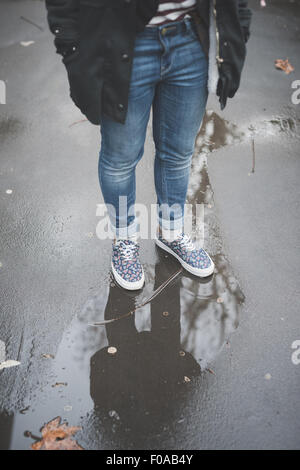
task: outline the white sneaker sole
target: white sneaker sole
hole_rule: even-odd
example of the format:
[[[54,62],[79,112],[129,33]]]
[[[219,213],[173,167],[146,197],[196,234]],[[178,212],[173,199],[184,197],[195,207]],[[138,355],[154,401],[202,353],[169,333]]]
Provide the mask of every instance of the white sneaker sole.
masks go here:
[[[180,263],[184,269],[198,277],[207,277],[213,274],[215,266],[208,254],[207,255],[210,260],[211,264],[208,268],[201,269],[197,268],[191,266],[183,260],[182,260],[180,256],[175,253],[172,249],[167,246],[162,242],[158,239],[156,237],[155,241],[158,246],[176,258]]]
[[[144,276],[144,272],[142,272],[142,277],[140,280],[133,282],[127,281],[122,278],[115,269],[112,263],[111,262],[111,267],[113,275],[117,283],[122,287],[127,290],[137,290],[142,288],[144,284],[145,280]]]

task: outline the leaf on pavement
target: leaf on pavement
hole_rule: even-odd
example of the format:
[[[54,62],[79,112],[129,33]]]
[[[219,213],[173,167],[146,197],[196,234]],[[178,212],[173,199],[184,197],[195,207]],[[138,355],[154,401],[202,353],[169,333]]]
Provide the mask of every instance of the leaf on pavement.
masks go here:
[[[108,347],[107,351],[109,354],[113,354],[112,355],[117,353],[117,348],[113,346],[109,347]]]
[[[54,356],[51,354],[47,354],[49,353],[45,354],[42,354],[42,357],[48,359],[54,359]]]
[[[47,423],[41,430],[42,438],[31,445],[32,450],[83,450],[83,448],[71,437],[81,429],[81,427],[68,426],[68,423],[61,424],[61,417],[56,417],[56,418]]]
[[[13,367],[21,364],[20,363],[20,362],[12,360],[7,360],[1,363],[0,364],[0,370],[3,369]]]
[[[27,47],[35,43],[35,41],[21,41],[20,44],[21,45],[24,47]]]
[[[275,60],[275,67],[282,70],[287,74],[292,73],[290,72],[294,71],[294,67],[290,64],[288,59],[284,60],[280,59],[276,59],[278,60]]]
[[[62,386],[66,386],[69,384],[65,382],[56,382],[56,383],[51,385],[53,388]]]

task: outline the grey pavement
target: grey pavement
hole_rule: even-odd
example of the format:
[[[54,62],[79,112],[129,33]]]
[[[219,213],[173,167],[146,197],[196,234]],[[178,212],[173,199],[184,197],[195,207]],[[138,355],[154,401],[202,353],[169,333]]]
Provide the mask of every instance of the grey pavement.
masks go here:
[[[53,46],[53,39],[47,28],[45,7],[41,0],[1,0],[0,5],[0,79],[6,83],[7,104],[0,104],[0,321],[1,358],[20,361],[20,365],[0,371],[0,449],[30,449],[33,439],[24,435],[25,430],[40,436],[40,427],[58,415],[82,429],[75,437],[85,449],[295,449],[300,447],[300,367],[295,342],[300,340],[299,290],[299,200],[300,157],[299,152],[300,105],[292,102],[292,82],[300,79],[299,37],[300,33],[300,1],[267,1],[267,8],[261,9],[258,1],[250,0],[254,15],[247,60],[239,92],[222,113],[215,97],[209,99],[207,115],[197,139],[188,199],[192,203],[203,203],[205,219],[205,245],[216,262],[216,274],[203,281],[181,272],[152,302],[136,310],[135,314],[104,326],[88,326],[96,321],[108,320],[133,310],[178,269],[177,262],[160,253],[151,240],[142,240],[142,260],[145,266],[146,286],[142,292],[132,295],[120,290],[110,278],[110,240],[99,240],[95,232],[98,223],[97,206],[103,202],[98,183],[97,166],[100,138],[98,127],[89,124],[70,100],[65,70]],[[154,149],[149,121],[145,153],[137,171],[137,201],[150,207],[155,201],[153,178]],[[289,75],[274,68],[274,60],[288,58],[296,70]],[[107,346],[115,346],[116,354],[110,354]],[[25,47],[20,41],[35,41]]]

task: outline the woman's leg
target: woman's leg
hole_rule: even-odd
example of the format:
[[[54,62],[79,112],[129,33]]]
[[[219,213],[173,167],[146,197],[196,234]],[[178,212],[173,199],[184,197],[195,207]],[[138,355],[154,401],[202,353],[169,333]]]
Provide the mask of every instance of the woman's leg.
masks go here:
[[[99,179],[104,199],[107,205],[113,230],[118,237],[126,238],[136,232],[136,226],[134,212],[134,206],[136,194],[135,169],[144,152],[144,145],[149,117],[155,91],[155,86],[158,79],[160,45],[154,32],[148,30],[137,35],[136,37],[129,95],[128,109],[125,124],[121,124],[103,116],[101,122],[101,134],[102,138],[99,162]]]
[[[136,231],[135,217],[133,212],[136,194],[136,189],[135,172],[136,166],[143,154],[147,125],[149,117],[153,94],[151,89],[148,89],[142,97],[138,98],[133,88],[131,95],[128,110],[127,118],[125,124],[118,123],[106,117],[102,117],[101,126],[101,134],[102,138],[99,162],[99,179],[102,192],[110,218],[112,229],[116,236],[122,238],[133,235]]]
[[[170,28],[169,33],[161,34],[161,41],[166,51],[162,59],[161,81],[157,86],[153,106],[153,134],[156,148],[155,165],[155,183],[157,195],[157,201],[160,208],[159,215],[159,225],[166,230],[176,229],[179,233],[183,227],[184,207],[187,191],[191,161],[194,149],[196,135],[201,125],[207,101],[207,84],[208,66],[206,57],[190,22],[182,22],[181,30],[176,32]]]
[[[146,131],[158,75],[159,54],[160,46],[154,31],[146,31],[137,35],[135,44],[127,115],[125,124],[117,123],[103,116],[101,122],[102,141],[99,162],[99,179],[105,202],[108,207],[111,223],[115,236],[112,248],[112,272],[116,281],[123,287],[130,290],[140,289],[144,283],[144,273],[139,258],[139,246],[135,237],[137,230],[134,211],[135,195],[135,168],[143,154]]]
[[[155,165],[155,181],[159,211],[159,221],[160,229],[156,241],[157,245],[175,257],[187,271],[200,277],[210,276],[214,270],[214,263],[205,251],[196,247],[188,234],[184,234],[184,210],[190,170],[196,135],[200,127],[205,110],[207,98],[207,60],[204,54],[198,38],[190,22],[186,20],[177,33],[171,29],[161,36],[161,40],[164,45],[165,55],[162,59],[162,80],[156,91],[153,108],[153,125],[156,150]]]

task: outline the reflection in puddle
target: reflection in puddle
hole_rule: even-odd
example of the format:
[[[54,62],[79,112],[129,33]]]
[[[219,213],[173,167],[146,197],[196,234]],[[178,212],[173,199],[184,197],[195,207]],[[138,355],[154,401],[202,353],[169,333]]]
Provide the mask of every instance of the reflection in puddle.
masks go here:
[[[261,136],[266,137],[274,137],[280,135],[284,135],[288,137],[298,137],[298,130],[299,120],[296,116],[292,116],[292,110],[287,109],[287,116],[275,116],[268,120],[264,120],[245,126],[238,126],[228,121],[223,119],[217,114],[211,110],[207,110],[203,120],[203,124],[196,140],[196,149],[200,153],[207,153],[212,152],[222,147],[235,144],[251,138]]]
[[[21,121],[17,119],[13,118],[5,118],[7,119],[2,119],[0,122],[0,135],[1,141],[8,137],[14,137],[23,129],[23,125]]]
[[[200,153],[206,153],[211,152],[221,147],[240,142],[245,137],[245,133],[239,129],[236,125],[223,119],[217,114],[211,110],[207,110],[203,120],[202,126],[196,140],[196,147]]]
[[[57,379],[68,382],[71,393],[64,391],[69,397],[69,402],[77,402],[80,396],[81,404],[91,404],[80,423],[84,430],[80,443],[89,448],[144,448],[150,437],[158,439],[161,445],[162,436],[184,419],[184,410],[196,379],[213,361],[222,350],[232,333],[238,326],[240,309],[244,297],[222,250],[222,242],[214,209],[213,192],[210,185],[207,171],[205,154],[201,153],[194,158],[190,189],[188,197],[190,203],[205,204],[205,239],[216,264],[216,272],[209,278],[199,279],[183,271],[162,291],[150,303],[138,308],[164,282],[178,270],[178,264],[172,257],[156,248],[156,264],[145,266],[146,283],[142,293],[128,292],[118,287],[113,281],[102,289],[100,294],[90,298],[63,338],[58,355],[60,364],[72,373],[62,374]],[[98,327],[88,325],[113,319],[124,315],[122,319]],[[131,316],[125,314],[135,311]],[[74,396],[75,389],[78,396]]]
[[[100,295],[90,298],[80,316],[74,320],[70,328],[65,334],[56,358],[57,363],[55,380],[64,380],[69,386],[63,389],[60,409],[63,415],[62,405],[66,403],[73,405],[72,422],[83,426],[84,431],[82,437],[78,436],[78,441],[87,448],[136,448],[144,445],[150,435],[157,435],[173,423],[178,423],[184,413],[184,407],[194,381],[205,367],[213,361],[237,326],[240,307],[243,297],[236,280],[230,272],[226,259],[221,254],[215,257],[217,271],[215,275],[205,280],[197,279],[183,272],[177,277],[151,302],[127,317],[100,327],[88,327],[88,323],[106,321],[133,310],[178,269],[177,263],[167,255],[158,252],[155,266],[146,266],[147,283],[144,291],[138,295],[125,291],[112,283]],[[58,409],[58,396],[54,400]]]
[[[30,409],[24,414],[15,414],[12,448],[29,448],[30,442],[20,434],[27,429],[36,435],[44,423],[59,415],[73,425],[80,425],[84,430],[75,437],[82,446],[89,449],[122,448],[145,448],[150,437],[158,440],[157,449],[162,446],[163,435],[176,435],[176,427],[182,422],[190,393],[195,393],[198,377],[216,358],[238,325],[240,308],[244,298],[223,251],[218,222],[214,210],[213,192],[209,180],[206,163],[206,153],[221,145],[229,145],[229,137],[216,138],[214,132],[204,130],[198,140],[194,158],[187,201],[192,204],[203,204],[205,208],[204,240],[205,246],[212,255],[216,266],[215,274],[205,279],[197,278],[183,271],[149,303],[137,309],[162,284],[178,270],[179,264],[172,257],[156,248],[156,258],[154,264],[145,265],[146,284],[142,292],[136,293],[123,290],[112,281],[102,286],[99,294],[87,300],[85,306],[64,334],[55,358],[51,360],[51,383],[30,402]],[[110,320],[135,310],[134,314],[102,326],[88,326],[93,323]],[[224,123],[233,140],[242,138],[235,127]],[[51,386],[62,382],[65,386]],[[219,130],[222,122],[216,122]]]
[[[14,419],[13,415],[3,411],[4,412],[0,412],[0,450],[6,450],[10,448],[10,443],[13,424]]]

